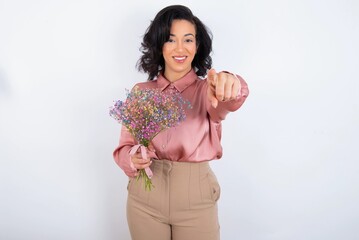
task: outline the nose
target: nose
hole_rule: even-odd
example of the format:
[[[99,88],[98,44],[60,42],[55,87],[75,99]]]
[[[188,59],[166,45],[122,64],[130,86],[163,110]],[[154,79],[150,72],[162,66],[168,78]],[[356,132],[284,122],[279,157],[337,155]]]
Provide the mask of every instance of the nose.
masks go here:
[[[183,43],[180,41],[178,41],[176,46],[176,50],[179,52],[182,52],[183,50]]]

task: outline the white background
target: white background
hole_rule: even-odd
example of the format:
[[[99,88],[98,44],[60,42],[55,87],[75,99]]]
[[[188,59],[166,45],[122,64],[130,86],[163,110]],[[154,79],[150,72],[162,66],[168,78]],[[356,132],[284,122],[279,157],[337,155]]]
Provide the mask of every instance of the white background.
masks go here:
[[[124,89],[132,87],[134,83],[145,80],[146,76],[135,70],[142,35],[157,12],[168,4],[180,3],[188,5],[193,11],[214,33],[214,67],[218,70],[228,70],[240,74],[249,84],[251,93],[247,101],[239,111],[230,115],[224,123],[223,136],[224,158],[212,164],[222,187],[222,194],[219,204],[222,240],[310,240],[359,239],[358,227],[359,223],[359,123],[359,72],[359,3],[353,0],[301,1],[230,0],[212,1],[164,1],[66,0],[56,1],[34,0],[0,0],[0,239],[77,239],[100,240],[130,239],[127,227],[125,212],[127,178],[112,159],[112,153],[118,142],[120,125],[108,116],[108,107],[116,100],[125,96]]]

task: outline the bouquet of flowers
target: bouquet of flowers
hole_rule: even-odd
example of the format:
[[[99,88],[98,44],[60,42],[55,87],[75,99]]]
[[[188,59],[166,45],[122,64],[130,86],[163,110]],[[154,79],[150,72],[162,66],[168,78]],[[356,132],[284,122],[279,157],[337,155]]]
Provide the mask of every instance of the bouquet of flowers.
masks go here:
[[[138,143],[131,149],[130,154],[135,154],[140,147],[143,158],[147,158],[146,153],[146,149],[154,137],[163,130],[177,125],[181,122],[185,120],[186,116],[185,111],[185,106],[192,108],[189,102],[183,99],[179,92],[172,90],[162,92],[160,89],[140,89],[137,85],[131,92],[127,91],[127,97],[125,101],[118,100],[110,109],[110,116],[126,127],[129,132],[131,133]],[[150,168],[140,170],[136,180],[143,178],[145,183],[145,190],[151,190],[153,186],[151,181],[152,173]]]

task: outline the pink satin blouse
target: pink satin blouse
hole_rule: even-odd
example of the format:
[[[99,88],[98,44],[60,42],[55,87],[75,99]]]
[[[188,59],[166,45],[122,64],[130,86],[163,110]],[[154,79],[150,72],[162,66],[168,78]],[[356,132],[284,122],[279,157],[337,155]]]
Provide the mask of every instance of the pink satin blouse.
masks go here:
[[[241,83],[241,90],[237,99],[225,102],[219,102],[217,108],[213,108],[207,97],[207,79],[200,79],[196,74],[194,70],[192,70],[182,78],[172,83],[166,79],[163,75],[159,75],[156,80],[137,84],[141,89],[148,88],[157,88],[167,92],[170,88],[175,89],[181,93],[183,97],[191,102],[192,108],[186,110],[186,120],[175,127],[163,131],[156,136],[152,141],[152,145],[155,151],[152,157],[174,161],[195,162],[207,161],[221,158],[222,154],[221,137],[221,122],[229,112],[239,109],[246,99],[249,93],[248,87],[246,83],[241,77],[237,76]],[[122,127],[119,145],[113,152],[113,156],[116,162],[129,177],[134,177],[135,171],[130,165],[130,149],[137,143],[125,127]]]

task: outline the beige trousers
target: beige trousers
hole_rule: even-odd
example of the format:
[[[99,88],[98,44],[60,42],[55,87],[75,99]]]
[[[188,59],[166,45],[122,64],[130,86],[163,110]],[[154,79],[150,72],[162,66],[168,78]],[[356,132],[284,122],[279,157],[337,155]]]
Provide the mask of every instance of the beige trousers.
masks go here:
[[[218,221],[217,206],[217,201],[220,196],[220,188],[216,178],[209,165],[208,162],[195,163],[183,162],[174,162],[166,160],[154,160],[151,166],[153,173],[152,182],[154,187],[151,191],[145,190],[142,180],[131,179],[128,186],[127,218],[132,240],[220,240],[219,232],[220,228]]]

